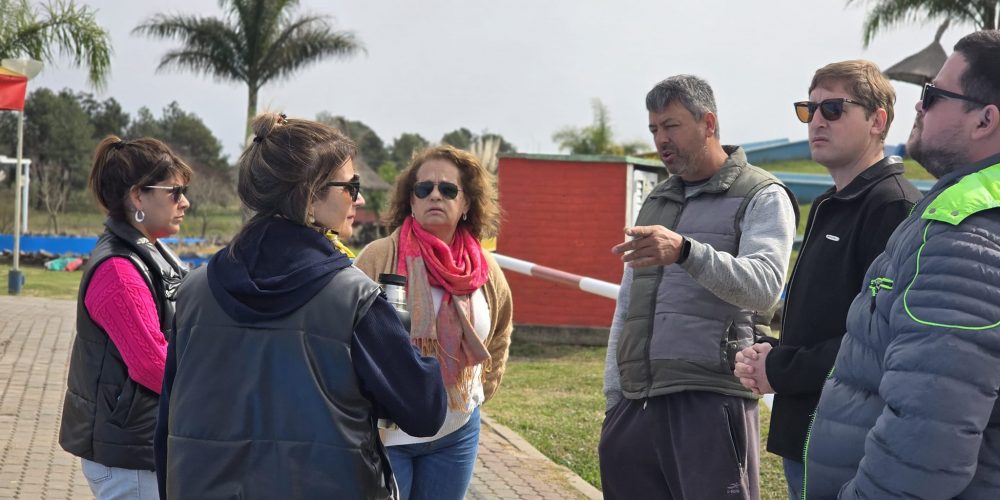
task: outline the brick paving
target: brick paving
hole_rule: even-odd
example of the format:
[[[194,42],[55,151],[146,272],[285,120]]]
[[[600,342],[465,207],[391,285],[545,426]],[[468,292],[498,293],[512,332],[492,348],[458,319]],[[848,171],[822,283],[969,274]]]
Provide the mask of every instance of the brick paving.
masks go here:
[[[69,353],[75,321],[75,305],[72,301],[0,296],[0,498],[27,499],[50,498],[93,498],[80,469],[79,460],[62,450],[58,445],[58,429],[65,386]]]
[[[466,500],[511,499],[602,499],[600,491],[584,481],[569,470],[552,462],[513,431],[483,415],[479,451],[475,473]]]
[[[75,301],[0,296],[0,499],[79,499],[92,497],[78,460],[60,448],[57,441],[70,347],[75,326]],[[512,431],[484,416],[477,467],[466,499],[601,499],[600,492],[566,469],[550,461]]]

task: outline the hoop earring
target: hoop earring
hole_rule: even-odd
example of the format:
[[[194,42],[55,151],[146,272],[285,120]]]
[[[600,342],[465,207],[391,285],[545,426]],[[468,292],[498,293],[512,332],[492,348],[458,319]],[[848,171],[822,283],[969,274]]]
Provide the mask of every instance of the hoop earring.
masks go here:
[[[144,213],[141,209],[137,209],[135,213],[134,212],[134,217],[135,221],[139,223],[143,222],[145,218],[145,214]]]
[[[467,221],[468,218],[467,213],[463,213],[462,218],[463,221]]]

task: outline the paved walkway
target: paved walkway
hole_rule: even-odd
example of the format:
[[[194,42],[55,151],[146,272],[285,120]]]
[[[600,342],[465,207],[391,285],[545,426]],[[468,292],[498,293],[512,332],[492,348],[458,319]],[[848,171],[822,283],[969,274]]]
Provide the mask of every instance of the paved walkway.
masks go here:
[[[58,425],[61,413],[69,353],[75,325],[75,301],[0,296],[0,499],[62,499],[91,498],[90,490],[80,470],[79,461],[58,447]],[[565,468],[554,464],[512,431],[484,416],[477,467],[467,499],[601,499],[598,491]]]

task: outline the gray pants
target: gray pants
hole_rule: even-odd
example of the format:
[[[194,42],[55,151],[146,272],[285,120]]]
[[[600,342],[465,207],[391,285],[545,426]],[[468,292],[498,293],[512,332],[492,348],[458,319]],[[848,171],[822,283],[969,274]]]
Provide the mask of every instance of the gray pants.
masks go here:
[[[643,400],[624,399],[608,411],[603,425],[599,449],[601,476],[606,500],[646,498],[697,500],[703,499],[750,500],[759,499],[759,421],[757,401],[702,391],[687,391]]]

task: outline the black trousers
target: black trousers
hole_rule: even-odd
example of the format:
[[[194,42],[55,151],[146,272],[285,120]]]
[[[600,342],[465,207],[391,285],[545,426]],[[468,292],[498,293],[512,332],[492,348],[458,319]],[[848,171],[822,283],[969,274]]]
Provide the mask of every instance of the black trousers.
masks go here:
[[[608,411],[603,425],[599,447],[600,467],[604,496],[606,500],[650,498],[689,500],[755,500],[759,498],[759,419],[757,401],[702,391],[685,391],[643,400],[624,399]]]

